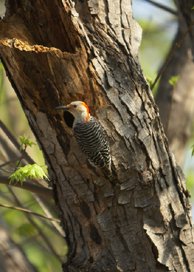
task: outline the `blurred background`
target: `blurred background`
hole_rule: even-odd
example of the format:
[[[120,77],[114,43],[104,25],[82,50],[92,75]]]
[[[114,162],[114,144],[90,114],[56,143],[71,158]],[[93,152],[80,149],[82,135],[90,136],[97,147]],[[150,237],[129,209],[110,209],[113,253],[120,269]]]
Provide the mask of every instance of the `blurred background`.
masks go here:
[[[139,58],[143,71],[144,75],[149,83],[159,108],[161,116],[171,149],[175,156],[178,163],[182,168],[186,177],[187,187],[191,194],[191,199],[193,202],[194,192],[194,160],[192,156],[192,146],[194,141],[193,124],[193,116],[194,104],[189,104],[194,96],[194,92],[192,78],[192,71],[193,67],[188,37],[186,37],[184,28],[185,26],[177,15],[177,8],[171,0],[152,1],[140,0],[133,0],[133,11],[134,17],[143,29],[143,33],[142,42],[139,53]],[[19,101],[14,92],[6,76],[6,74],[0,62],[0,174],[0,202],[10,206],[24,208],[42,215],[47,215],[47,219],[17,210],[3,207],[0,208],[0,259],[5,261],[5,257],[12,252],[12,259],[15,259],[15,263],[20,257],[20,263],[23,263],[23,268],[19,267],[18,271],[39,271],[43,272],[60,271],[61,260],[64,260],[65,256],[60,254],[67,250],[65,242],[61,238],[64,234],[58,221],[53,221],[48,218],[56,219],[58,215],[55,210],[51,197],[39,198],[32,193],[25,190],[5,185],[3,179],[11,174],[20,158],[20,148],[15,141],[20,136],[24,136],[31,139],[36,142],[35,138],[30,128]],[[41,166],[45,165],[44,159],[38,145],[34,145],[26,150],[32,160]],[[0,1],[0,14],[2,18],[5,11],[3,1]],[[10,163],[9,158],[10,153],[14,159]],[[17,271],[14,262],[12,268]],[[26,157],[26,162],[29,162],[30,158]],[[7,269],[5,263],[5,271],[13,271]],[[44,184],[45,188],[48,186]]]
[[[153,92],[160,110],[160,114],[164,122],[164,126],[169,140],[172,151],[175,155],[177,161],[183,170],[186,180],[188,188],[191,194],[191,199],[194,203],[194,158],[192,155],[194,140],[194,121],[193,119],[194,107],[193,103],[187,104],[187,99],[191,99],[194,100],[194,91],[193,84],[194,73],[191,54],[188,42],[188,34],[182,21],[177,19],[177,8],[172,0],[157,0],[153,1],[139,0],[133,0],[133,15],[143,29],[142,41],[139,52],[139,58],[143,71],[145,77],[147,78],[148,82],[152,84],[161,71],[161,76],[152,89]],[[181,121],[181,125],[182,134],[187,134],[186,137],[180,135],[180,139],[175,139],[176,143],[180,140],[182,143],[174,144],[172,138],[176,138],[178,130],[176,129],[172,131],[174,135],[170,135],[169,131],[169,127],[167,127],[163,110],[164,111],[169,109],[165,106],[161,106],[161,103],[171,104],[171,100],[179,100],[181,99],[183,103],[178,103],[177,107],[170,106],[172,111],[175,110],[174,114],[168,114],[168,120],[172,115],[172,119],[169,125],[173,122],[179,124]],[[190,107],[189,112],[185,113],[185,108],[182,112],[182,104],[186,104],[186,107]],[[185,90],[185,94],[180,94],[180,88]],[[166,98],[158,92],[163,93],[167,93]],[[184,73],[190,74],[186,79]],[[194,211],[192,211],[192,216],[194,219]],[[175,96],[171,95],[174,91]],[[160,99],[165,101],[163,102],[159,101]],[[179,151],[183,149],[180,155]],[[185,118],[190,119],[185,121]],[[185,60],[181,61],[183,57]]]

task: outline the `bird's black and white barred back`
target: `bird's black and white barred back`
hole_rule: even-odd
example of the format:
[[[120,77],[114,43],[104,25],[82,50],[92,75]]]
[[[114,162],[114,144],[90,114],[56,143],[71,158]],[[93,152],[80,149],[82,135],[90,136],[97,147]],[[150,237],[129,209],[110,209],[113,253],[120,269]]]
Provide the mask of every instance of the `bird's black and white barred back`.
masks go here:
[[[91,116],[90,115],[90,119],[86,122],[76,122],[75,120],[75,123],[73,127],[75,137],[83,153],[87,155],[89,161],[97,167],[102,168],[107,168],[111,173],[111,162],[110,149],[107,135],[105,131],[101,125],[97,120],[97,119]]]
[[[65,106],[60,106],[56,109],[63,109],[68,111],[72,114],[74,118],[73,125],[73,129],[76,140],[82,151],[86,155],[88,159],[93,165],[102,169],[106,175],[110,176],[112,175],[110,150],[108,138],[106,132],[96,118],[92,117],[90,114],[89,108],[85,102],[79,101],[74,101],[69,104]]]

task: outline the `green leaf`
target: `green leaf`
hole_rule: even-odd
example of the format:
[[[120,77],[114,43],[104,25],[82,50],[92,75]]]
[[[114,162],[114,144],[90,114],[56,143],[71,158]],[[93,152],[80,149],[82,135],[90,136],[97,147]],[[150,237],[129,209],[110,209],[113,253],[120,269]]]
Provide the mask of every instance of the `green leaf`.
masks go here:
[[[11,174],[9,178],[11,183],[13,181],[23,182],[27,179],[48,179],[48,177],[42,167],[36,164],[29,164],[22,167],[19,167],[15,172]]]
[[[30,146],[31,148],[32,145],[36,145],[36,143],[35,143],[30,139],[24,136],[19,136],[19,140],[22,146],[24,145],[25,146]]]
[[[191,156],[194,156],[194,143],[191,148],[192,148],[192,151]]]
[[[149,85],[152,86],[153,82],[152,78],[148,76],[147,78],[146,76],[146,79]]]
[[[168,81],[170,85],[175,86],[178,80],[179,80],[179,76],[177,75],[173,76],[168,80]]]

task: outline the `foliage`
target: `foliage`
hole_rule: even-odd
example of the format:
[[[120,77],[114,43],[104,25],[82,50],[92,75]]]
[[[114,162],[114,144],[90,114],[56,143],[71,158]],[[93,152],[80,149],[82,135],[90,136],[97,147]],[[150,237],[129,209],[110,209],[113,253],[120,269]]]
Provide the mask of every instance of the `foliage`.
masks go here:
[[[179,80],[179,76],[177,75],[175,75],[171,77],[168,81],[170,85],[175,86],[178,80]]]
[[[9,176],[11,182],[14,181],[23,182],[27,180],[28,179],[48,179],[48,178],[42,167],[37,164],[30,164],[20,167]]]
[[[35,163],[33,164],[28,164],[24,166],[20,166],[20,165],[22,158],[22,156],[17,165],[17,169],[9,176],[10,182],[16,181],[21,183],[27,180],[28,179],[48,179],[48,177],[43,169],[44,168]],[[25,151],[27,147],[31,147],[34,145],[36,145],[36,143],[31,140],[31,139],[24,136],[19,136],[20,148],[21,151]]]
[[[193,171],[190,171],[187,175],[186,183],[187,187],[187,188],[191,195],[192,201],[194,200],[194,185],[193,187],[194,181],[194,175]]]
[[[192,148],[192,152],[191,155],[194,156],[194,143],[191,148]]]
[[[16,230],[16,234],[20,235],[27,238],[29,235],[33,236],[31,235],[36,235],[37,231],[36,230],[33,226],[32,224],[26,222],[22,222],[24,223],[20,225],[19,226]]]
[[[21,148],[22,150],[29,146],[30,147],[32,147],[32,145],[36,145],[37,144],[30,139],[24,136],[19,136],[19,140],[21,145]]]
[[[146,79],[149,85],[152,86],[153,82],[153,81],[151,77],[147,76]]]

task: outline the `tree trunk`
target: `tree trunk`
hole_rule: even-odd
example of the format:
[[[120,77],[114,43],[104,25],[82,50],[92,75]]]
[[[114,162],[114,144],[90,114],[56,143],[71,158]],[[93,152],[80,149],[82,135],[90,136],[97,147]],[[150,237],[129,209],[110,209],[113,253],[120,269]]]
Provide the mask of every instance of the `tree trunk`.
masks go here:
[[[192,230],[188,197],[181,171],[177,167],[173,157],[170,152],[151,93],[143,76],[137,58],[138,48],[141,37],[141,30],[132,17],[131,5],[130,1],[111,0],[105,1],[74,1],[47,1],[36,0],[32,5],[29,1],[6,1],[7,10],[5,19],[0,23],[0,54],[8,75],[20,100],[32,128],[42,148],[49,167],[50,178],[53,183],[54,195],[61,214],[61,220],[65,230],[69,247],[68,262],[63,265],[63,271],[154,271],[190,271],[194,270]],[[75,100],[84,100],[91,106],[92,112],[102,124],[106,130],[110,140],[112,160],[115,171],[113,183],[91,167],[79,149],[69,127],[65,124],[63,116],[54,110],[57,105],[66,104]],[[69,116],[64,117],[69,122]]]
[[[182,17],[185,22],[186,26],[187,26],[187,30],[185,34],[186,34],[190,37],[191,43],[192,54],[194,55],[194,27],[193,29],[194,16],[193,12],[194,0],[187,0],[186,2],[184,1],[179,0],[175,0],[175,2],[179,11],[179,16]]]

